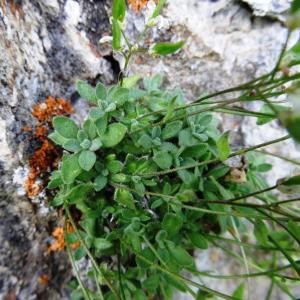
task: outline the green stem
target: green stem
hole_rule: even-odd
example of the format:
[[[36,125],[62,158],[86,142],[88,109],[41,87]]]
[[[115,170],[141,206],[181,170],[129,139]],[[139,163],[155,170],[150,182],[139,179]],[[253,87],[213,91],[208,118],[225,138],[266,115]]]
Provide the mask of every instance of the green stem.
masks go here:
[[[164,171],[152,173],[141,174],[137,174],[138,176],[145,177],[161,176],[179,171],[206,165],[218,163],[223,162],[219,159],[212,159],[210,160],[201,162],[185,166],[175,168]],[[291,137],[287,134],[286,136],[267,142],[253,146],[239,150],[230,154],[229,158],[241,155],[254,150],[268,146],[272,144],[278,143],[288,139]]]
[[[269,207],[278,206],[284,204],[295,202],[296,202],[300,201],[300,198],[296,198],[292,199],[284,200],[280,201],[271,203],[263,207]]]
[[[285,275],[279,274],[276,273],[278,272],[292,267],[291,263],[289,265],[260,272],[245,274],[225,275],[221,275],[211,274],[207,272],[193,271],[188,270],[194,274],[195,274],[207,277],[219,279],[229,280],[233,279],[248,278],[258,277],[265,276],[273,276],[278,277],[283,279],[287,279],[293,281],[300,281],[300,277],[293,277]],[[297,262],[300,263],[299,259]]]
[[[127,37],[123,29],[121,29],[121,32],[123,36],[129,50],[131,50],[132,46]]]
[[[156,257],[163,265],[166,269],[169,269],[165,262],[163,260],[160,256],[156,250],[152,245],[148,239],[147,240],[146,236],[143,236],[143,238],[144,240],[151,250]],[[196,298],[196,295],[191,288],[185,285],[185,286],[191,295],[195,298]]]
[[[276,216],[276,218],[262,210],[258,208],[256,208],[257,211],[264,215],[268,217],[274,222],[278,225],[286,230],[295,240],[300,246],[300,241],[298,236],[293,233],[290,229],[280,222],[280,221]]]
[[[98,277],[97,276],[97,271],[96,273],[94,266],[93,268],[93,272],[96,283],[97,289],[99,294],[100,300],[104,300],[103,294],[100,286]]]
[[[273,219],[263,217],[258,215],[244,214],[239,213],[232,211],[231,212],[219,211],[211,210],[203,208],[193,206],[185,205],[180,203],[181,207],[186,209],[205,213],[226,216],[231,216],[249,218],[253,218],[265,220],[271,220]],[[217,201],[202,199],[200,199],[207,202],[205,203],[216,203],[230,205],[240,206],[245,207],[249,207],[255,209],[265,208],[268,206],[263,205],[249,204],[237,203],[233,203],[216,200]],[[158,193],[151,192],[145,191],[145,194],[148,195],[160,197],[163,201],[165,197],[166,198],[176,200],[178,199],[174,196],[166,195]],[[274,210],[271,211],[278,213],[276,214],[283,214],[284,216],[288,216],[288,218],[281,218],[277,217],[277,219],[283,221],[287,221],[292,220],[296,222],[300,220],[299,218],[292,218],[293,216],[285,214],[282,213]],[[110,183],[111,185],[116,188],[120,188],[125,189],[131,192],[138,193],[136,190],[129,187],[111,182]]]
[[[300,277],[300,269],[296,263],[293,259],[281,246],[273,237],[269,235],[268,237],[270,241],[271,242],[277,247],[279,248],[282,253],[290,263],[293,267],[294,269],[298,274]]]
[[[245,250],[243,246],[241,245],[239,245],[243,259],[245,267],[247,274],[250,274],[248,261],[247,258]],[[241,242],[241,240],[239,232],[235,223],[235,221],[233,217],[230,217],[231,222],[236,235],[236,240],[239,240],[237,241]],[[247,299],[249,299],[250,295],[250,284],[249,277],[247,277]],[[234,239],[235,237],[235,236],[231,233],[233,237]]]
[[[154,263],[145,257],[141,254],[135,251],[135,255],[139,258],[147,263],[152,267],[174,278],[183,283],[190,284],[190,285],[198,288],[212,295],[214,295],[224,299],[233,300],[239,300],[235,297],[233,297],[214,290],[207,287],[177,274],[165,269],[162,267]]]
[[[277,62],[271,74],[271,79],[273,80],[276,74],[279,69],[281,62],[285,53],[286,49],[288,45],[289,40],[291,35],[291,31],[288,31],[287,37],[284,44],[280,54]]]
[[[84,286],[83,282],[82,281],[78,270],[76,265],[75,260],[70,246],[67,242],[66,245],[66,247],[67,253],[69,257],[73,270],[74,270],[75,276],[80,287],[83,293],[85,299],[92,300],[89,294],[89,293]],[[66,220],[65,218],[64,233],[64,237],[66,234]]]
[[[241,200],[261,194],[271,191],[277,188],[278,187],[277,183],[276,185],[270,187],[257,191],[253,192],[243,196],[236,197],[232,199],[226,200],[225,201],[230,203]],[[268,205],[264,206],[260,206],[263,207],[268,207]]]
[[[275,157],[288,162],[296,165],[300,166],[300,162],[296,161],[297,160],[290,159],[281,155],[269,152],[270,151],[262,150],[253,150],[256,152],[271,156]]]
[[[179,110],[184,109],[195,106],[207,104],[213,104],[218,103],[218,101],[210,102],[206,102],[204,103],[203,101],[207,100],[216,96],[216,94],[221,95],[227,93],[228,90],[224,90],[216,93],[205,96],[185,105],[181,105],[175,108],[174,111],[178,111]],[[297,80],[300,76],[300,74],[295,74],[287,78],[285,77],[274,80],[266,84],[270,84],[274,83],[275,84],[261,91],[263,93],[272,90],[281,85],[290,81]],[[261,100],[261,97],[257,96],[246,96],[246,94],[243,94],[243,95],[235,99],[239,99],[240,102],[247,102]],[[166,112],[166,109],[162,109],[160,110],[152,111],[137,118],[137,120],[147,117],[152,115],[159,114]],[[273,97],[275,97],[286,93],[283,91],[280,92],[272,93],[268,94],[264,94],[264,97],[268,98]],[[233,99],[229,99],[222,102],[224,103],[227,101],[233,100]],[[251,87],[254,89],[255,91],[255,87]],[[258,87],[260,86],[256,86],[256,88]],[[269,73],[268,76],[270,75]]]
[[[282,281],[277,278],[275,278],[273,274],[267,274],[267,276],[269,276],[271,280],[275,282],[275,283],[280,289],[291,297],[291,299],[296,300],[296,299],[289,291],[282,282]],[[227,248],[229,247],[224,247],[218,244],[214,243],[214,246],[221,249],[230,256],[236,259],[241,263],[243,263],[242,258],[234,252],[229,249]],[[265,270],[258,265],[252,262],[251,261],[251,266],[257,269],[259,271],[264,272],[267,270]]]
[[[78,229],[75,223],[67,205],[65,203],[64,206],[65,210],[73,228],[74,228],[76,234],[81,244],[85,250],[90,259],[92,263],[99,275],[103,277],[105,282],[110,289],[118,300],[122,300],[110,282],[106,277],[104,273],[101,270],[95,260],[93,256],[89,250]]]
[[[271,281],[270,286],[267,293],[265,300],[270,300],[271,299],[274,288],[275,285],[273,281]]]
[[[218,112],[228,114],[245,116],[250,117],[254,117],[258,118],[260,117],[275,118],[276,116],[277,115],[267,113],[263,113],[254,111],[251,111],[243,108],[237,107],[225,107],[221,109],[216,109],[213,111]]]
[[[275,247],[271,247],[254,244],[243,242],[219,236],[207,234],[205,236],[209,239],[207,240],[213,239],[220,240],[218,241],[223,241],[227,243],[237,244],[238,245],[242,245],[247,248],[253,248],[258,250],[267,251],[277,251],[279,250]],[[293,248],[285,248],[285,251],[295,252],[299,251],[297,249]]]
[[[120,253],[119,249],[117,255],[117,259],[118,275],[119,281],[121,293],[123,300],[126,300],[126,298],[123,286],[121,271],[120,255],[119,251]]]

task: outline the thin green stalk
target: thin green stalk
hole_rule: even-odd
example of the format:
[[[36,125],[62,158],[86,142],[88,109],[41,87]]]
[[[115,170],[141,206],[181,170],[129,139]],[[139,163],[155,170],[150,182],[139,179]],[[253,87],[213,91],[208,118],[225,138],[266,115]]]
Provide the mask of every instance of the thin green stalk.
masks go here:
[[[163,264],[165,268],[168,268],[166,264],[162,258],[160,256],[156,250],[152,245],[148,239],[147,239],[145,235],[143,235],[143,238],[146,243],[149,247],[158,260]]]
[[[120,255],[119,251],[118,250],[117,257],[117,262],[118,274],[119,282],[122,298],[124,300],[126,300],[126,298],[123,286],[121,271]]]
[[[296,299],[290,292],[282,281],[277,278],[271,273],[272,274],[265,274],[273,281],[274,281],[277,286],[285,293],[291,297],[291,299],[296,300]],[[230,256],[234,258],[241,263],[243,263],[243,261],[241,257],[234,252],[230,250],[226,247],[224,247],[219,244],[213,243],[215,247],[222,249],[222,250]],[[267,270],[265,270],[256,264],[252,262],[251,261],[251,266],[257,269],[259,271],[264,272]]]
[[[283,156],[279,154],[268,152],[270,151],[262,150],[253,150],[256,152],[267,155],[275,157],[288,162],[296,165],[300,166],[300,162],[297,161]]]
[[[291,35],[291,31],[288,31],[287,37],[283,46],[277,62],[271,74],[271,80],[273,80],[276,74],[279,69],[281,62],[285,53],[286,49],[288,45],[289,40]]]
[[[135,174],[142,177],[147,177],[160,176],[176,172],[180,170],[184,170],[201,166],[206,165],[218,163],[223,162],[219,159],[212,159],[210,160],[201,162],[185,166],[175,168],[159,172],[142,174]],[[288,139],[291,137],[287,134],[286,136],[267,142],[253,146],[239,150],[230,154],[229,158],[241,155],[254,150],[268,146],[272,144],[278,143]]]
[[[238,279],[246,278],[250,278],[266,276],[272,276],[276,277],[293,281],[300,281],[300,277],[293,277],[281,274],[278,274],[277,272],[288,269],[288,268],[292,267],[290,264],[289,265],[282,267],[272,269],[265,271],[253,273],[240,274],[230,275],[223,275],[211,274],[207,272],[195,271],[188,270],[191,272],[191,273],[202,276],[211,278],[227,280]]]
[[[150,242],[146,237],[147,236],[143,236],[143,238],[147,245],[148,245],[152,252],[155,256],[163,265],[166,269],[170,269],[168,267],[160,256],[156,250]],[[185,285],[185,286],[191,295],[195,298],[196,298],[196,294],[194,292],[189,286]]]
[[[258,95],[248,96],[244,94],[236,98],[231,99],[223,100],[223,102],[218,101],[210,102],[202,102],[204,101],[212,98],[216,96],[220,95],[225,94],[224,91],[220,91],[221,94],[217,93],[218,95],[216,95],[216,93],[208,95],[193,101],[187,104],[178,106],[174,108],[174,112],[179,110],[184,109],[195,106],[220,103],[227,103],[228,105],[228,101],[232,101],[235,99],[240,101],[236,101],[238,102],[249,102],[256,101],[260,100],[263,101]],[[265,93],[278,87],[285,83],[296,80],[300,77],[300,74],[295,74],[287,78],[283,77],[275,80],[267,84],[275,83],[272,86],[262,90],[261,93],[263,93],[265,98],[275,97],[280,95],[285,94],[285,91],[275,92],[276,93],[265,94]],[[152,111],[137,118],[137,120],[139,120],[149,116],[166,112],[166,109],[162,109],[160,110]],[[227,90],[225,90],[226,92],[227,94]],[[253,89],[255,90],[254,86]]]
[[[67,253],[68,255],[73,269],[75,274],[75,276],[80,287],[83,293],[85,299],[92,300],[88,292],[84,286],[84,285],[80,277],[80,275],[76,266],[74,258],[71,250],[69,245],[68,244],[66,245]]]
[[[212,295],[217,296],[224,299],[233,300],[239,300],[235,297],[233,297],[214,290],[207,287],[177,274],[165,269],[162,267],[154,263],[145,257],[141,254],[135,251],[134,250],[135,255],[139,258],[147,263],[152,267],[174,278],[183,283],[190,284],[190,285],[198,288]]]
[[[279,112],[278,111],[275,106],[276,105],[274,105],[261,93],[259,89],[257,91],[258,94],[262,99],[268,106],[273,112],[275,115],[276,116],[277,116]]]
[[[231,216],[249,218],[254,218],[264,220],[272,220],[272,219],[257,215],[245,214],[238,213],[234,211],[229,212],[223,211],[218,211],[192,206],[181,204],[180,205],[181,207],[190,210],[211,214],[227,216]],[[208,203],[217,203],[231,205],[249,207],[256,209],[260,208],[264,208],[266,207],[262,205],[250,204],[236,203],[232,203],[221,201],[213,201],[204,199],[202,199]],[[171,199],[176,200],[178,199],[174,196],[167,195],[156,193],[145,191],[145,195],[159,196],[163,201],[165,197]],[[136,190],[129,187],[111,182],[110,183],[111,185],[116,188],[121,188],[139,194]],[[289,215],[288,214],[288,218],[283,218],[277,217],[278,220],[283,221],[287,221],[291,220],[291,216]],[[299,218],[293,218],[292,220],[296,222],[300,220]],[[275,212],[279,214],[281,214],[280,212],[274,211]]]
[[[233,203],[236,201],[241,200],[261,194],[275,189],[279,186],[276,185],[271,187],[250,193],[242,196],[230,199],[222,200],[216,200],[198,199],[200,198],[194,200],[201,202],[201,204],[210,204],[208,203],[220,204],[238,206],[252,208],[271,208],[271,207],[289,203],[291,202],[295,202],[300,201],[300,198],[291,199],[274,202],[273,202],[269,204],[260,205],[262,204],[242,203]],[[156,196],[162,198],[168,198],[173,200],[177,200],[176,196],[169,195],[153,192],[148,191],[144,191],[145,195]],[[114,183],[111,182],[111,185],[125,189],[138,194],[138,191],[132,188],[127,187],[127,186]]]
[[[124,76],[126,76],[127,69],[129,64],[130,59],[132,55],[132,51],[130,47],[128,54],[126,55],[125,56],[125,63],[123,71],[122,72],[121,71],[122,75],[120,83],[120,86],[124,86],[123,85]]]
[[[260,100],[260,97],[256,96],[242,96],[238,97],[224,100],[220,100],[212,102],[192,102],[187,104],[181,105],[178,106],[174,108],[174,112],[192,107],[199,106],[207,105],[220,104],[228,104],[242,102],[251,102]],[[137,120],[140,120],[153,115],[164,113],[166,112],[166,109],[159,109],[161,110],[156,110],[142,115],[137,118]],[[270,94],[266,96],[268,97],[272,97],[277,95],[278,93],[274,94]]]
[[[298,274],[300,277],[300,269],[297,264],[293,259],[288,252],[284,250],[282,246],[270,235],[268,237],[271,243],[272,243],[277,247],[279,248],[282,253],[290,263],[293,267],[294,269]]]
[[[243,108],[235,107],[225,107],[221,109],[215,109],[214,111],[216,112],[228,114],[245,116],[250,117],[257,117],[255,118],[262,117],[274,118],[277,116],[273,114],[264,113],[253,111],[248,110]]]
[[[100,300],[104,300],[103,294],[100,286],[98,277],[97,276],[97,271],[96,273],[94,266],[93,268],[93,272],[97,288],[99,294]]]
[[[225,201],[230,203],[245,199],[250,197],[254,197],[254,196],[262,194],[273,190],[277,188],[278,186],[279,185],[276,185],[269,187],[261,190],[250,193],[249,194],[237,197],[236,197],[232,199],[225,200]],[[269,206],[265,206],[263,207],[267,207]]]
[[[271,279],[271,283],[266,296],[266,300],[269,300],[272,294],[274,286],[274,281],[272,280]],[[272,256],[272,267],[274,268],[277,264],[277,253],[274,252]],[[273,225],[273,230],[275,226],[276,225]]]
[[[230,243],[238,245],[243,245],[243,247],[257,249],[257,250],[268,251],[278,251],[278,248],[254,244],[243,242],[231,239],[225,238],[225,237],[207,234],[205,236],[209,239],[207,240],[214,239],[219,240],[228,243]],[[284,247],[285,251],[295,252],[299,251],[297,249],[293,248],[285,248]]]
[[[281,205],[290,203],[295,202],[296,202],[300,201],[300,198],[295,198],[293,199],[284,200],[280,201],[271,203],[265,206],[266,207],[278,206]]]
[[[113,293],[118,300],[122,300],[121,298],[110,282],[106,277],[99,267],[90,251],[86,245],[85,241],[83,239],[75,223],[67,205],[65,203],[64,207],[67,214],[69,221],[70,219],[71,224],[74,229],[77,236],[81,244],[85,250],[87,254],[91,260],[92,263],[99,275],[101,275],[104,279],[107,285]]]
[[[163,125],[169,122],[171,122],[183,119],[202,113],[211,111],[215,109],[222,108],[227,105],[223,104],[216,104],[218,105],[211,106],[211,107],[199,110],[172,118],[166,122],[167,121],[163,120],[153,123],[151,123],[143,127],[137,129],[129,133],[131,134],[131,135],[154,127]],[[240,100],[239,98],[235,98],[235,99],[228,100],[227,104],[230,104],[240,102]]]
[[[276,216],[276,218],[269,214],[264,211],[263,211],[260,209],[256,208],[257,211],[264,215],[268,217],[278,225],[286,230],[295,240],[300,246],[300,241],[298,237],[287,227],[283,224],[280,221]]]
[[[67,253],[69,257],[71,264],[75,274],[75,276],[80,287],[83,293],[85,299],[90,300],[92,300],[82,281],[78,270],[76,265],[75,260],[70,246],[67,242],[66,244],[66,247]],[[64,228],[64,236],[65,236],[67,231],[66,230],[66,219],[65,217]]]
[[[241,245],[239,246],[241,251],[245,267],[247,275],[248,274],[250,274],[250,272],[247,258],[246,253],[243,246]],[[240,234],[239,233],[238,229],[236,225],[233,217],[230,217],[231,222],[236,235],[236,239],[241,242]],[[247,299],[249,299],[250,295],[250,284],[249,277],[247,277]],[[235,237],[232,233],[233,238],[235,238]]]
[[[122,36],[123,36],[127,46],[130,51],[132,47],[132,46],[127,37],[123,29],[121,29]]]
[[[273,281],[271,280],[270,286],[267,293],[265,300],[269,300],[271,299],[274,288],[275,285]]]

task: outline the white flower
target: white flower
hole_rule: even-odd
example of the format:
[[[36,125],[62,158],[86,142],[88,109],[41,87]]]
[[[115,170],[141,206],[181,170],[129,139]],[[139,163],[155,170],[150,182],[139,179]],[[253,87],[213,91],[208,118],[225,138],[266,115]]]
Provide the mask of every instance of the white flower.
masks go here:
[[[170,25],[169,21],[165,18],[161,16],[156,17],[158,18],[158,29],[162,30],[163,29],[167,29],[171,26]]]
[[[99,41],[100,44],[103,44],[112,42],[113,38],[112,36],[103,36]]]
[[[146,9],[144,13],[145,18],[145,22],[146,26],[151,27],[158,26],[158,29],[168,29],[170,26],[169,21],[165,18],[161,16],[161,15],[154,18],[152,16],[156,7],[156,5],[154,1],[152,0],[148,2]]]
[[[147,4],[146,9],[144,11],[145,20],[146,24],[150,21],[151,18],[152,20],[152,16],[154,12],[156,7],[156,3],[152,0],[150,0]]]

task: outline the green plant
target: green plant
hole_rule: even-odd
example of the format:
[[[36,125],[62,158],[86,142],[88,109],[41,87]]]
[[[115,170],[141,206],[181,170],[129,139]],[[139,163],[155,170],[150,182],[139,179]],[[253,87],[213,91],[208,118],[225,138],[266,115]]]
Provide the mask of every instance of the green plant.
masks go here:
[[[156,19],[166,1],[161,0],[134,45],[130,44],[122,28],[127,4],[122,0],[115,0],[113,6],[112,30],[113,34],[113,48],[124,55],[125,65],[119,84],[107,88],[101,82],[94,88],[82,81],[77,81],[77,91],[93,106],[81,128],[67,117],[56,117],[52,120],[55,131],[48,137],[66,150],[59,170],[52,173],[48,188],[57,190],[57,194],[50,204],[64,207],[65,217],[73,226],[75,232],[64,234],[67,244],[80,242],[80,247],[73,251],[69,244],[67,248],[77,280],[72,298],[99,299],[171,299],[175,290],[189,293],[196,299],[215,297],[227,299],[244,299],[244,284],[239,286],[231,297],[183,276],[183,270],[196,276],[226,279],[247,279],[258,276],[267,276],[271,281],[267,299],[271,299],[273,287],[277,286],[292,299],[296,299],[291,290],[292,285],[299,282],[300,268],[297,248],[300,244],[299,209],[291,204],[300,198],[279,199],[272,191],[277,189],[283,193],[299,193],[300,175],[282,179],[270,188],[259,174],[273,168],[254,152],[265,146],[283,141],[293,137],[299,141],[300,126],[298,104],[293,101],[299,92],[300,86],[298,81],[300,74],[282,75],[279,70],[297,65],[300,60],[299,44],[287,51],[285,46],[273,71],[252,81],[230,89],[204,96],[188,104],[179,90],[171,91],[162,88],[162,77],[158,75],[150,79],[144,78],[141,86],[139,76],[126,77],[127,67],[131,57],[142,50],[139,45],[147,31],[156,23]],[[213,112],[221,112],[256,117],[259,125],[279,118],[291,134],[271,141],[232,152],[230,148],[230,132],[221,133],[218,129],[218,121]],[[223,249],[226,253],[245,265],[247,272],[243,274],[225,276],[198,271],[192,255],[195,249],[206,249],[211,245]],[[88,276],[95,282],[98,289],[93,291],[85,288],[74,261],[88,255],[92,266]],[[156,44],[150,47],[152,54],[159,55],[171,54],[183,46],[182,42]],[[266,103],[260,112],[247,110],[230,104],[260,101]],[[294,1],[289,19],[292,29],[299,24],[292,19],[300,10],[299,1]],[[238,168],[231,167],[228,159],[243,156],[248,163]],[[290,104],[278,105],[273,98],[285,94],[292,100]],[[242,257],[231,251],[227,244],[240,246]],[[251,243],[240,238],[252,232],[257,242]],[[252,251],[262,251],[269,254],[259,259]],[[233,92],[240,92],[240,96],[233,99],[227,97]],[[292,83],[289,89],[281,89],[285,83]],[[80,219],[74,217],[74,210],[80,213]],[[227,231],[233,238],[222,237]],[[264,151],[263,155],[273,155]],[[125,46],[121,43],[123,35]],[[292,269],[292,273],[283,272]]]

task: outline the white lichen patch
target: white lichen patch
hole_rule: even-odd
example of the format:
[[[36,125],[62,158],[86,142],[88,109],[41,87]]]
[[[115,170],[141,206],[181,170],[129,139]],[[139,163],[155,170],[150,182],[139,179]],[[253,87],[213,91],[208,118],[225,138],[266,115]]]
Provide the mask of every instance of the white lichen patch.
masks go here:
[[[29,173],[29,170],[27,166],[21,167],[23,166],[18,166],[20,167],[16,168],[13,174],[13,182],[17,187],[17,193],[19,196],[23,196],[26,195],[25,187],[25,183]]]
[[[8,169],[11,165],[13,156],[9,147],[6,137],[6,121],[1,119],[0,120],[0,159],[3,164],[5,169]]]
[[[65,5],[64,9],[66,17],[66,24],[71,26],[75,26],[79,23],[80,19],[81,11],[80,6],[78,2],[72,0],[68,0]]]

